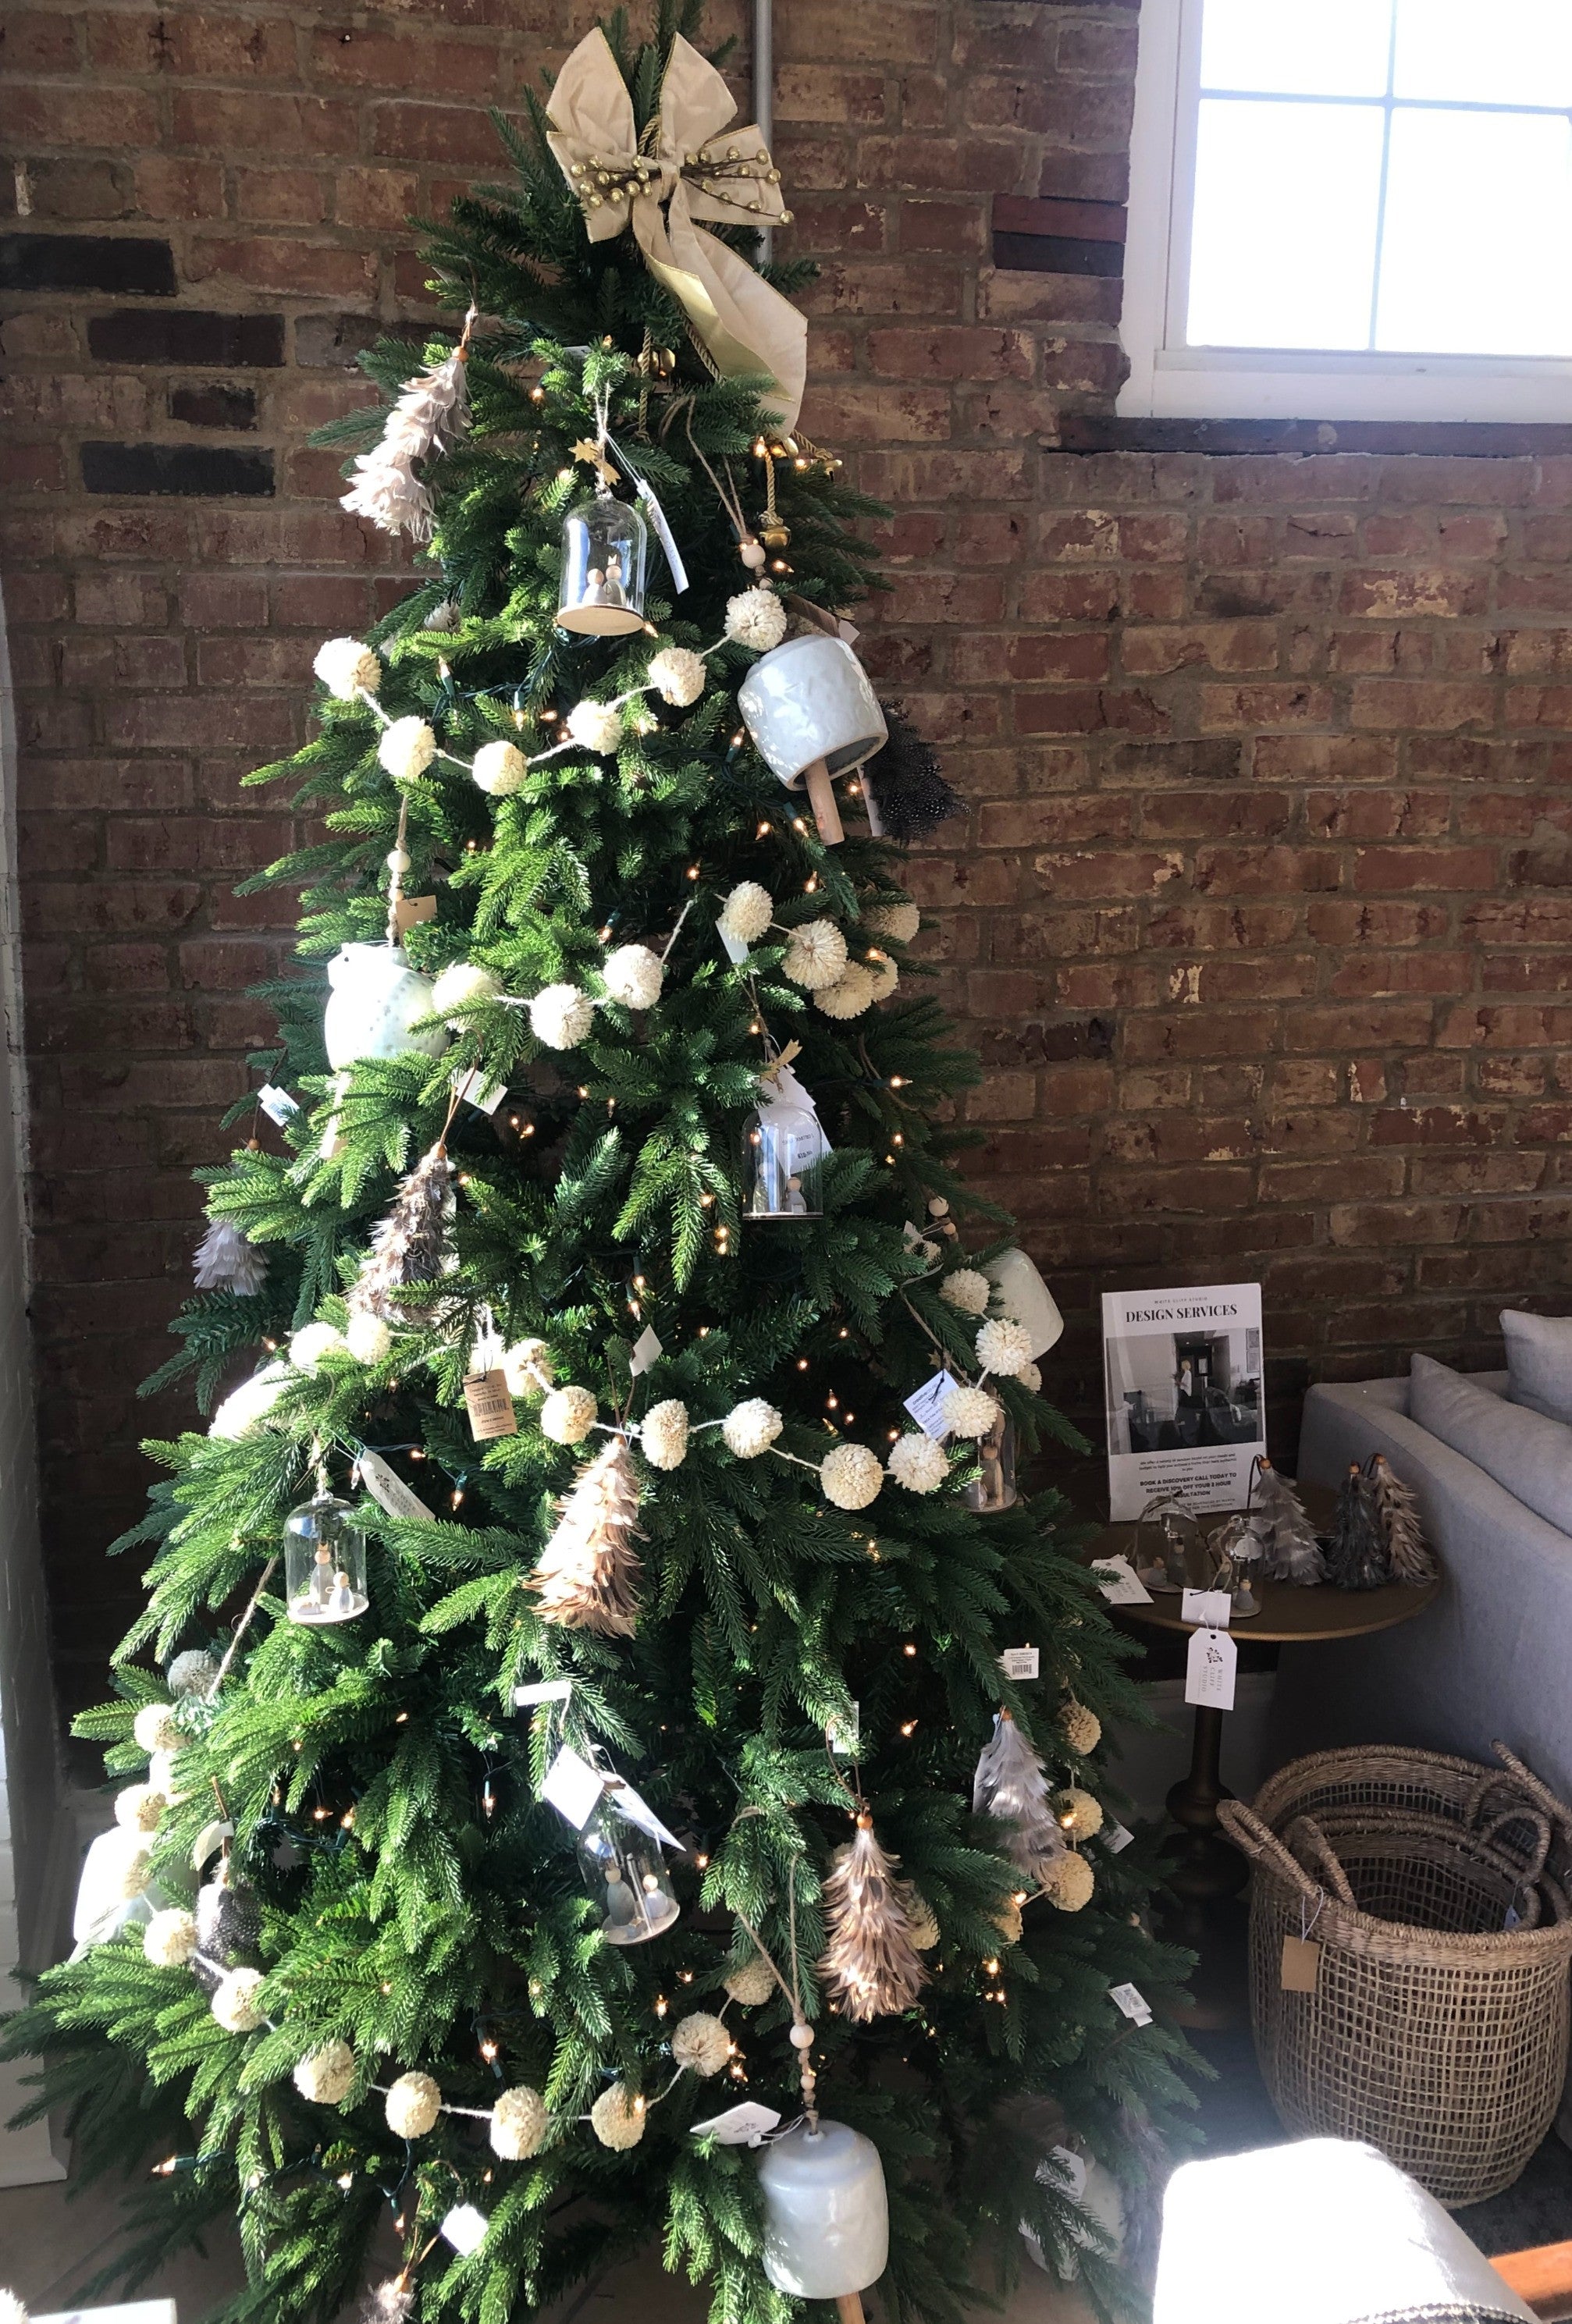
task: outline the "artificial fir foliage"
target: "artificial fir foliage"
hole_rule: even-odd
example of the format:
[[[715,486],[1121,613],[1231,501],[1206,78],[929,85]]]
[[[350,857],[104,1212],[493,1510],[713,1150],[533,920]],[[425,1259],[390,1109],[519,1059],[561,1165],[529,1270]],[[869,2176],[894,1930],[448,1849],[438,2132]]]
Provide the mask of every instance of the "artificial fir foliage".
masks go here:
[[[1074,1437],[1022,1373],[981,1380],[977,1345],[1008,1222],[966,1194],[952,1122],[976,1070],[921,987],[898,851],[872,838],[845,787],[846,844],[829,849],[746,740],[736,689],[788,625],[853,605],[870,582],[856,498],[817,447],[779,442],[767,378],[714,374],[632,231],[596,235],[532,113],[504,131],[513,180],[458,201],[430,252],[456,327],[366,358],[390,402],[412,375],[454,381],[458,318],[469,310],[464,434],[411,452],[399,475],[429,494],[433,536],[410,593],[369,641],[331,641],[307,748],[255,779],[285,784],[323,837],[265,875],[303,891],[300,972],[271,988],[282,1039],[256,1065],[300,1110],[206,1178],[209,1213],[268,1257],[265,1279],[200,1292],[177,1325],[210,1428],[155,1449],[171,1473],[130,1541],[153,1547],[149,1606],[120,1651],[117,1702],[84,1718],[116,1781],[147,1784],[115,1840],[126,1925],[54,1972],[7,2038],[74,2121],[79,2168],[108,2168],[153,2140],[122,2282],[237,2218],[259,2318],[323,2324],[358,2297],[441,2324],[503,2324],[553,2300],[613,2254],[652,2243],[712,2290],[717,2324],[782,2324],[762,2269],[756,2158],[690,2130],[744,2094],[791,2113],[800,2089],[876,2142],[891,2191],[891,2312],[950,2319],[985,2254],[1016,2266],[1020,2223],[1074,2244],[1074,2205],[1035,2182],[1043,2117],[1116,2172],[1137,2218],[1184,2090],[1161,2006],[1184,1962],[1148,1934],[1151,1848],[1061,1853],[1050,1897],[1017,1867],[1015,1831],[970,1806],[971,1772],[1002,1705],[1056,1782],[1105,1791],[1096,1724],[1133,1708],[1115,1641],[1051,1489],[983,1519],[966,1508],[976,1434],[915,1460],[903,1402],[947,1363],[959,1395],[1002,1405],[1026,1453]],[[640,629],[571,638],[556,626],[563,521],[609,468],[657,495],[689,586],[652,544]],[[402,898],[435,899],[402,938],[414,968],[446,983],[416,1047],[328,1067],[322,964],[345,942],[377,946]],[[645,1942],[605,1942],[566,1809],[541,1792],[563,1753],[625,1811],[681,1913]],[[743,1130],[781,1052],[823,1120],[822,1214],[744,1215]],[[286,1618],[282,1529],[317,1477],[369,1538],[368,1607],[321,1628]],[[695,12],[666,0],[651,45],[608,38],[641,135]],[[891,1968],[865,2021],[815,1977],[870,1905]],[[543,1584],[568,1527],[618,1618],[570,1626]],[[194,1969],[199,1874],[222,1841],[224,1900],[207,1898],[220,1977]],[[464,1397],[481,1346],[487,1392],[512,1397],[514,1430],[479,1441]],[[1098,2300],[1124,2304],[1123,2277],[1096,2237],[1079,2264]],[[877,1826],[883,1870],[847,1859],[849,1800]],[[1040,1646],[1040,1682],[1004,1680],[999,1655],[1027,1637]],[[485,2218],[473,2251],[439,2239],[440,2219],[467,2205]],[[723,210],[698,211],[737,266],[755,244]],[[1129,1981],[1160,2011],[1135,2028],[1109,1997]],[[389,442],[377,410],[343,444]],[[371,2255],[397,2218],[402,2267]]]

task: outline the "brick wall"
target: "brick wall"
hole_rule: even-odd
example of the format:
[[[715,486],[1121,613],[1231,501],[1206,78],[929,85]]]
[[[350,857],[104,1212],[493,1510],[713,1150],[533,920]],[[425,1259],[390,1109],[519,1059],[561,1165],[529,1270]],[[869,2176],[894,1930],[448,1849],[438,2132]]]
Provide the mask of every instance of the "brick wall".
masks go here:
[[[1306,1378],[1392,1368],[1412,1344],[1483,1360],[1503,1298],[1567,1303],[1572,1121],[1572,457],[1528,447],[1507,457],[1343,449],[1359,432],[1300,430],[1308,454],[1090,450],[1120,376],[1116,329],[1135,6],[973,0],[862,7],[796,0],[778,11],[777,143],[797,219],[785,244],[820,254],[809,425],[897,510],[883,536],[897,594],[869,631],[869,660],[946,749],[969,810],[914,866],[948,995],[987,1059],[982,1170],[1022,1216],[1072,1319],[1058,1386],[1081,1409],[1096,1406],[1095,1292],[1113,1284],[1260,1272],[1282,1425]],[[137,1591],[100,1545],[140,1504],[147,1410],[131,1394],[184,1286],[196,1205],[185,1172],[225,1144],[215,1126],[265,1018],[243,995],[280,958],[285,916],[227,888],[291,839],[275,800],[236,788],[240,772],[302,735],[302,678],[321,635],[358,626],[400,582],[386,547],[338,512],[336,466],[304,438],[364,392],[347,361],[375,324],[419,312],[420,274],[401,221],[494,164],[486,104],[505,104],[590,21],[578,0],[448,0],[414,9],[282,11],[254,5],[60,7],[10,19],[8,121],[21,207],[0,254],[8,377],[4,571],[23,710],[22,811],[47,1524],[65,1690],[80,1693]]]

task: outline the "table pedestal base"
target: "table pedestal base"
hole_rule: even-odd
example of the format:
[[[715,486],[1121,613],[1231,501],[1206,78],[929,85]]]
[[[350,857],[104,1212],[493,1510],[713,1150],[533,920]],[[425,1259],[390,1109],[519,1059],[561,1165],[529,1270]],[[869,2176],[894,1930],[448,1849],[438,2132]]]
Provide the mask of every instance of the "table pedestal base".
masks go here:
[[[1249,1876],[1244,1857],[1224,1837],[1217,1816],[1217,1802],[1230,1795],[1220,1781],[1219,1762],[1224,1712],[1203,1706],[1195,1710],[1191,1766],[1187,1775],[1168,1794],[1167,1806],[1180,1833],[1168,1847],[1170,1901],[1161,1909],[1161,1935],[1197,1952],[1198,1959],[1187,2001],[1177,2013],[1181,2021],[1201,2030],[1223,2030],[1248,2024],[1246,1936],[1248,1914],[1240,1895]]]

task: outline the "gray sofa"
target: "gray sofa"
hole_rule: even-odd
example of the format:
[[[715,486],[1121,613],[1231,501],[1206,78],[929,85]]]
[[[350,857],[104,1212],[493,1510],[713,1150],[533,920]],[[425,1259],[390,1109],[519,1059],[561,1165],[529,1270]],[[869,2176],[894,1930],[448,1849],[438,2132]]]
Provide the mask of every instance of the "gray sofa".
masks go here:
[[[1498,1735],[1565,1798],[1572,1800],[1572,1536],[1534,1513],[1477,1466],[1410,1420],[1407,1379],[1379,1379],[1357,1384],[1314,1387],[1307,1399],[1299,1466],[1300,1479],[1336,1488],[1350,1464],[1381,1450],[1419,1498],[1427,1533],[1445,1567],[1444,1591],[1424,1612],[1397,1628],[1363,1638],[1282,1649],[1271,1721],[1271,1765],[1321,1748],[1372,1740],[1426,1746],[1486,1761]],[[1474,1385],[1503,1395],[1508,1375],[1470,1374]]]

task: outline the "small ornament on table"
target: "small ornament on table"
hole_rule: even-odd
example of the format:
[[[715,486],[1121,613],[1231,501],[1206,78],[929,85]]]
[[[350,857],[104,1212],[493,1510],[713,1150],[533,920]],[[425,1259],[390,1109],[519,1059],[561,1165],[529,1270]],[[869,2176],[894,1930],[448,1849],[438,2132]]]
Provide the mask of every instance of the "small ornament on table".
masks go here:
[[[643,1537],[636,1521],[641,1496],[627,1442],[619,1433],[581,1473],[562,1504],[559,1523],[526,1586],[536,1595],[541,1619],[559,1626],[587,1629],[608,1638],[632,1637],[638,1614],[636,1586],[641,1563],[633,1544]]]
[[[1412,1489],[1397,1476],[1384,1453],[1375,1452],[1368,1464],[1368,1474],[1378,1522],[1382,1529],[1392,1580],[1410,1586],[1423,1586],[1438,1579],[1438,1566],[1424,1538],[1419,1504]]]
[[[251,1243],[241,1228],[226,1217],[212,1220],[196,1251],[194,1264],[194,1287],[199,1290],[222,1290],[250,1296],[261,1290],[267,1278],[267,1255]]]
[[[1178,1489],[1170,1489],[1153,1495],[1143,1507],[1137,1521],[1132,1560],[1139,1579],[1147,1591],[1167,1595],[1181,1593],[1188,1587],[1209,1587],[1212,1571],[1202,1531]],[[1156,1546],[1148,1544],[1147,1527],[1156,1528]]]
[[[1259,1526],[1248,1515],[1237,1514],[1230,1517],[1207,1536],[1207,1549],[1214,1564],[1209,1588],[1229,1591],[1233,1617],[1244,1618],[1259,1614],[1262,1603],[1251,1586],[1251,1569],[1262,1560],[1263,1545]]]
[[[1373,1488],[1358,1463],[1354,1462],[1339,1489],[1333,1534],[1325,1557],[1328,1577],[1335,1586],[1361,1591],[1382,1586],[1392,1578]]]
[[[1250,1495],[1252,1514],[1260,1519],[1262,1530],[1264,1578],[1313,1587],[1327,1581],[1327,1568],[1316,1532],[1292,1482],[1282,1477],[1266,1455],[1258,1456]]]
[[[928,1972],[913,1942],[905,1887],[895,1877],[897,1859],[886,1856],[874,1835],[872,1817],[865,1808],[858,1808],[854,1840],[838,1854],[823,1888],[828,1941],[818,1967],[828,1992],[852,2022],[865,2023],[879,2015],[899,2014],[912,2005],[928,1980]]]
[[[807,1218],[821,1216],[823,1162],[831,1150],[809,1093],[799,1084],[784,1052],[759,1076],[757,1109],[745,1119],[744,1131],[743,1211],[745,1216],[756,1219]]]
[[[368,1609],[365,1537],[356,1522],[353,1506],[330,1493],[325,1468],[319,1464],[315,1496],[291,1511],[285,1523],[285,1573],[288,1616],[291,1622],[306,1627],[326,1627],[357,1618]]]

